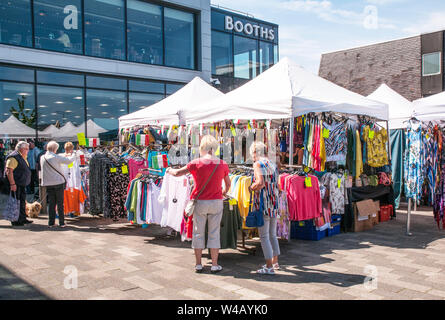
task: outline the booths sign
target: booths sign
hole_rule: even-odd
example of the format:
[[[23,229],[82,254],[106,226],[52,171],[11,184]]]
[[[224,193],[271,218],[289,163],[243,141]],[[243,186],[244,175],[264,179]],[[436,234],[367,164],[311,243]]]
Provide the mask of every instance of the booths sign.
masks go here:
[[[273,41],[275,38],[275,33],[274,29],[270,29],[256,24],[248,23],[244,23],[241,21],[234,21],[233,17],[229,16],[225,16],[225,30],[230,31],[234,31],[238,33],[243,33],[247,35],[254,35],[263,39]]]

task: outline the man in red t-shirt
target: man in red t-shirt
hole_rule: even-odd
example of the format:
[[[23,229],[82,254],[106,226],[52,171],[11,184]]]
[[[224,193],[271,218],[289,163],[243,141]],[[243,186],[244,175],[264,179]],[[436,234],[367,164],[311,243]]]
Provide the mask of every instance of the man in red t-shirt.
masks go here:
[[[180,176],[191,173],[194,179],[195,185],[190,198],[198,200],[195,209],[193,216],[193,222],[194,226],[193,231],[192,246],[195,252],[196,261],[195,272],[202,272],[203,269],[201,260],[202,256],[202,251],[205,247],[205,228],[207,220],[208,222],[208,237],[207,246],[210,250],[212,259],[211,273],[215,273],[221,271],[222,267],[218,265],[218,258],[220,246],[220,225],[223,212],[223,200],[230,187],[229,169],[226,162],[214,156],[219,146],[218,141],[212,136],[208,135],[203,137],[200,146],[200,153],[201,157],[192,161],[186,166],[180,169],[176,169],[168,168],[166,172],[174,176]],[[222,183],[224,180],[224,189]]]

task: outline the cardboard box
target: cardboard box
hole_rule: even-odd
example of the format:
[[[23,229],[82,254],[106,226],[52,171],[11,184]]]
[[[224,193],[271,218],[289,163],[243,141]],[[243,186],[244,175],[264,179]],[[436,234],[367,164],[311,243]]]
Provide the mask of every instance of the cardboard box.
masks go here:
[[[371,219],[373,226],[379,224],[379,217],[380,205],[380,201],[374,201],[375,209],[375,211],[376,213],[371,214]]]
[[[369,199],[370,200],[365,200],[357,202],[356,203],[359,215],[362,216],[368,216],[370,215],[378,212],[378,210],[376,210],[376,208],[375,204],[373,200]]]
[[[361,215],[359,214],[358,203],[354,203],[353,208],[354,206],[354,219],[355,217],[354,224],[354,232],[360,232],[372,229],[374,225],[373,226],[372,214],[370,215]],[[372,202],[372,206],[374,209],[374,205]],[[378,221],[378,215],[376,215],[377,219]]]

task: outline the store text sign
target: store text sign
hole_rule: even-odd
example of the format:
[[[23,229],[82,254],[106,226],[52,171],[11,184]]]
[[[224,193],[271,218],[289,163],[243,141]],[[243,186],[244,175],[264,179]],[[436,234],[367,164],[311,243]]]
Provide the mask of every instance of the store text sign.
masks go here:
[[[248,23],[244,23],[241,21],[234,21],[233,17],[229,16],[225,16],[225,30],[230,31],[234,31],[238,33],[243,33],[247,35],[254,35],[263,39],[273,41],[275,38],[275,33],[273,29],[266,28],[256,24]]]

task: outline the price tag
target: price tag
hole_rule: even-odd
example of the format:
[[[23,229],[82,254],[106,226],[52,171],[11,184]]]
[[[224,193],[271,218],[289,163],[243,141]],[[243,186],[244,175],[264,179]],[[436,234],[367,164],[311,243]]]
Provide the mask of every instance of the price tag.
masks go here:
[[[215,156],[219,156],[220,154],[220,148],[219,146],[216,152],[215,151]]]
[[[426,134],[426,139],[429,139],[429,134]]]
[[[117,172],[117,168],[110,168],[110,172],[114,173]]]
[[[122,173],[124,174],[128,174],[128,166],[127,165],[123,165],[122,168]]]
[[[231,127],[232,136],[236,137],[236,131],[234,127]]]
[[[338,189],[339,188],[341,187],[341,179],[338,179],[337,182]]]
[[[323,131],[322,136],[323,134],[323,138],[328,139],[330,135],[330,131],[329,129],[325,129],[324,127]]]
[[[304,221],[299,221],[299,225],[300,227],[304,227],[305,225]]]
[[[375,131],[371,130],[370,131],[369,129],[368,134],[369,139],[374,139],[375,133]]]
[[[230,199],[229,202],[229,204],[233,206],[237,204],[237,200],[235,199]]]
[[[306,177],[305,180],[305,186],[308,188],[312,187],[311,178],[312,177]]]
[[[68,168],[73,168],[73,163],[70,163],[68,166]]]

